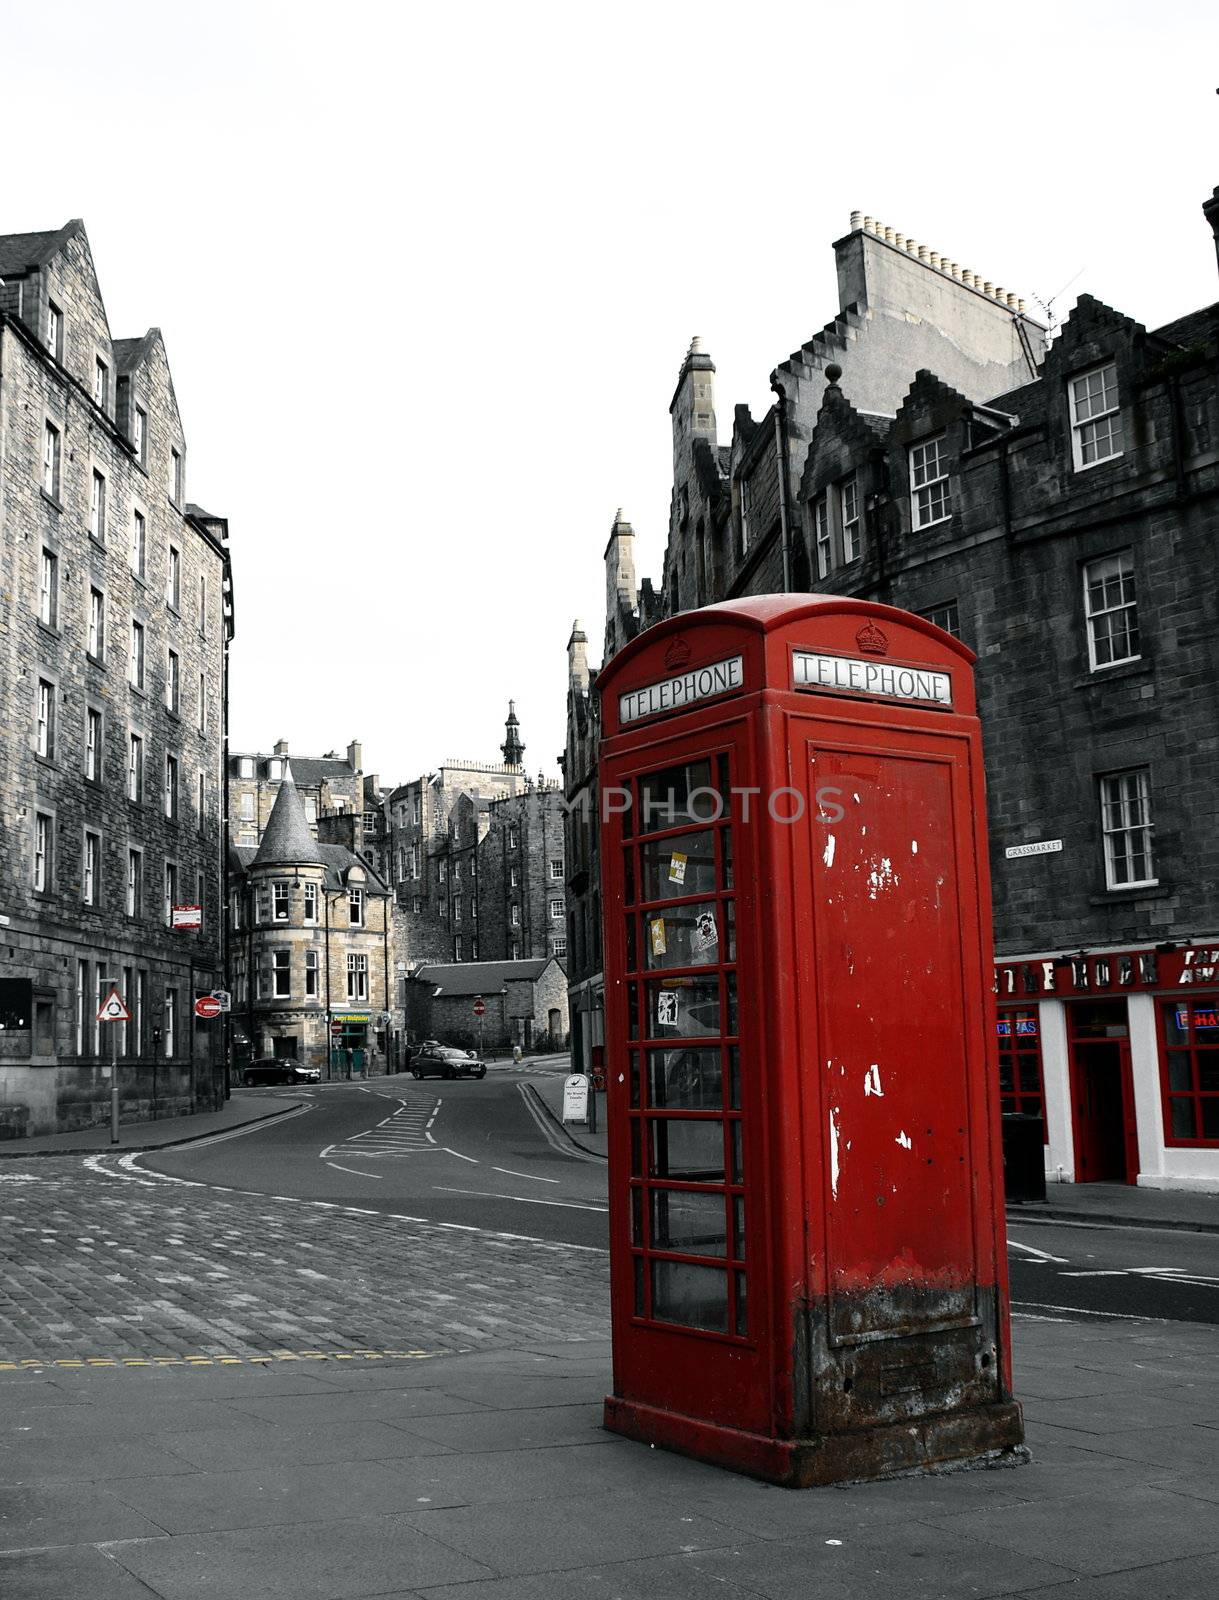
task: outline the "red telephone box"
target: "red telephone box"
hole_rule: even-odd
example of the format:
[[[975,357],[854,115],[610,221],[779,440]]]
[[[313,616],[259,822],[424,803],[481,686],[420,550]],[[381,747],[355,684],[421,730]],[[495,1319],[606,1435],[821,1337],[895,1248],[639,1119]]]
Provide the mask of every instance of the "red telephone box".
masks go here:
[[[802,1486],[1022,1451],[1022,1419],[1011,1388],[983,767],[969,650],[945,631],[898,609],[845,598],[767,596],[710,607],[660,623],[627,645],[599,674],[603,727],[601,777],[614,1379],[604,1412],[608,1428],[778,1482]]]

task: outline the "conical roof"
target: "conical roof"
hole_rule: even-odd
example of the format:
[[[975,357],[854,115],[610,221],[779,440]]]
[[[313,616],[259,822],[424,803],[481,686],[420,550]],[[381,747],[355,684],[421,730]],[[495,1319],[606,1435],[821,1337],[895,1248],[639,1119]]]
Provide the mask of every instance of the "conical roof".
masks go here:
[[[322,865],[324,860],[311,834],[305,812],[289,770],[282,781],[258,850],[251,863],[251,867],[313,865]]]

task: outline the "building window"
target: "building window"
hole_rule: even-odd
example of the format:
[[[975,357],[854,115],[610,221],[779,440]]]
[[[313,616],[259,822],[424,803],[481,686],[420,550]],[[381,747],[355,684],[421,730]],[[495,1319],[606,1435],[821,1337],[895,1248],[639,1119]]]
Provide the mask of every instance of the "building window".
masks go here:
[[[1162,1045],[1162,1081],[1165,1112],[1165,1142],[1170,1145],[1219,1145],[1219,1010],[1214,996],[1201,1000],[1182,998],[1161,1002]]]
[[[447,918],[448,912],[448,901],[446,896],[441,894],[438,899],[438,914],[443,919]]]
[[[520,841],[519,831],[514,825],[508,828],[507,839],[507,845],[509,849],[518,849]]]
[[[49,627],[57,627],[58,607],[58,556],[49,549],[44,547],[41,551],[39,585],[39,609],[38,614],[40,622]]]
[[[1101,814],[1104,843],[1107,887],[1112,890],[1156,883],[1152,855],[1152,827],[1149,778],[1149,768],[1139,768],[1107,775],[1100,779]]]
[[[84,775],[89,781],[100,782],[102,777],[103,729],[101,712],[89,706],[86,710],[86,735],[84,761]]]
[[[169,545],[165,593],[166,604],[176,611],[180,610],[181,586],[181,559],[179,550],[175,546]]]
[[[196,820],[198,830],[201,834],[205,832],[206,822],[206,777],[204,772],[200,770],[197,774],[196,801]]]
[[[198,595],[199,607],[198,624],[199,632],[202,636],[206,636],[207,630],[207,579],[205,574],[200,574],[198,585]]]
[[[461,864],[460,860],[454,860],[453,867],[452,882],[456,885],[460,884],[461,878]]]
[[[349,908],[349,921],[351,926],[362,926],[364,921],[364,892],[362,888],[354,887],[349,890],[348,900]]]
[[[276,881],[273,886],[273,921],[286,922],[290,919],[290,886],[285,882]]]
[[[920,529],[946,519],[951,515],[951,504],[945,436],[942,435],[911,447],[909,454],[911,489],[912,523],[915,529]]]
[[[91,831],[85,831],[82,867],[82,902],[89,907],[99,905],[101,854],[101,842],[100,835]]]
[[[91,587],[89,597],[87,653],[95,661],[100,663],[104,660],[105,642],[105,597],[99,589]]]
[[[143,786],[143,737],[132,732],[129,741],[128,797],[130,801],[138,802],[142,800]]]
[[[167,666],[165,686],[165,707],[176,716],[180,707],[180,659],[177,652],[171,649],[167,653]]]
[[[814,504],[814,536],[817,577],[824,578],[828,575],[832,567],[832,535],[830,518],[829,497],[827,493],[819,498]]]
[[[550,864],[550,876],[552,880],[562,881],[564,877],[564,864],[562,859],[551,859]]]
[[[519,904],[513,903],[510,909],[510,924],[515,927],[519,926],[521,921],[520,910]]]
[[[106,521],[106,482],[103,475],[95,469],[92,474],[91,489],[89,531],[91,537],[98,543],[104,542]]]
[[[131,624],[129,659],[129,681],[132,687],[143,690],[145,679],[145,629],[141,622],[133,620]]]
[[[177,988],[167,988],[164,997],[163,1053],[166,1060],[171,1059],[176,1052],[177,1032],[178,994]]]
[[[146,566],[146,525],[144,515],[136,510],[133,514],[131,530],[130,564],[133,574],[142,580],[145,576]]]
[[[1074,467],[1080,470],[1122,454],[1124,447],[1123,427],[1118,407],[1118,391],[1115,365],[1111,362],[1070,380],[1070,392]]]
[[[255,774],[254,769],[254,760],[249,757],[241,757],[239,760],[239,776],[243,778],[253,778]]]
[[[47,348],[57,361],[62,361],[63,349],[63,315],[59,308],[52,302],[48,302],[48,315]]]
[[[142,906],[142,852],[134,848],[129,848],[127,864],[126,912],[128,918],[134,919],[140,917]]]
[[[437,864],[438,883],[444,883],[447,881],[448,864],[446,860],[442,859]]]
[[[1084,568],[1084,590],[1090,667],[1093,671],[1139,658],[1140,649],[1132,550],[1125,550],[1087,564]]]
[[[274,951],[272,960],[273,994],[275,998],[285,998],[291,995],[290,950],[281,949]]]
[[[460,926],[462,922],[463,903],[460,897],[455,895],[453,901],[453,922],[455,926]]]
[[[958,603],[953,599],[919,612],[922,617],[957,638],[961,638]]]
[[[740,548],[742,557],[748,552],[750,545],[750,511],[751,487],[748,480],[742,480],[740,484]]]
[[[460,963],[463,959],[463,942],[461,936],[454,937],[454,960]]]
[[[33,887],[35,891],[40,893],[49,892],[53,881],[52,841],[53,837],[52,819],[49,815],[37,812],[35,816],[34,838]]]
[[[1000,1009],[997,1022],[1001,1112],[1043,1116],[1042,1062],[1040,1042],[1038,1008],[1018,1010]]]
[[[36,732],[36,750],[38,755],[47,759],[53,759],[55,750],[55,691],[52,682],[39,678],[37,688]]]
[[[165,782],[164,803],[165,815],[168,819],[176,821],[179,813],[179,763],[176,755],[167,753],[165,760]]]
[[[148,439],[147,418],[146,412],[137,404],[134,408],[133,419],[133,443],[136,457],[141,467],[147,468],[147,443]]]
[[[519,868],[514,866],[509,869],[509,886],[513,888],[519,887],[519,883],[520,877]]]
[[[515,961],[520,959],[520,944],[518,940],[514,939],[510,941],[509,951],[510,949],[509,959]]]
[[[94,388],[94,403],[103,410],[107,410],[109,395],[109,367],[100,357],[95,359]]]
[[[553,945],[553,956],[560,958],[565,957],[567,952],[567,942],[566,938],[555,938]]]
[[[244,822],[253,822],[255,817],[255,797],[252,792],[242,792],[240,799],[240,819]]]
[[[206,733],[207,721],[206,673],[200,672],[198,677],[197,700],[197,721],[198,731],[202,734]]]
[[[347,998],[351,1001],[368,1001],[368,956],[363,954],[348,954],[347,959]]]
[[[59,431],[49,420],[44,426],[42,487],[45,494],[53,500],[58,501],[59,495],[60,463],[60,438]]]
[[[182,468],[182,458],[180,452],[175,448],[171,447],[170,480],[170,496],[175,505],[181,505],[183,481]]]
[[[267,767],[269,781],[281,782],[283,775],[283,760],[276,758],[268,760]]]
[[[478,911],[477,899],[472,895],[469,902],[470,914],[470,919],[472,922],[477,921]]]
[[[319,960],[317,951],[310,950],[305,952],[305,994],[307,998],[316,998],[319,993]]]
[[[551,919],[563,918],[565,909],[563,900],[559,899],[551,899],[549,903],[549,908]]]
[[[317,883],[306,883],[303,887],[303,920],[307,923],[316,923],[318,919],[318,896],[319,892]]]
[[[176,864],[169,862],[165,862],[164,891],[164,906],[166,926],[172,927],[172,914],[173,908],[178,902],[178,873]]]
[[[409,852],[409,874],[412,880],[416,880],[419,878],[420,856],[418,844],[411,844]]]
[[[859,557],[862,549],[861,526],[857,479],[853,475],[842,483],[840,493],[842,528],[843,563],[850,563]]]

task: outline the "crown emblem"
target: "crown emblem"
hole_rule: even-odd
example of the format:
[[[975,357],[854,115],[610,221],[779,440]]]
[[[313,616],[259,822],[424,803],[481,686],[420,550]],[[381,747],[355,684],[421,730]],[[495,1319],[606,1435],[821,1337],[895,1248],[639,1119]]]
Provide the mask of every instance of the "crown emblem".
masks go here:
[[[884,632],[874,623],[868,622],[856,634],[856,641],[860,649],[867,653],[881,655],[886,654],[888,649],[888,639]]]
[[[665,653],[664,660],[666,666],[675,670],[684,667],[688,662],[691,656],[691,649],[688,643],[684,638],[679,636],[670,643]]]

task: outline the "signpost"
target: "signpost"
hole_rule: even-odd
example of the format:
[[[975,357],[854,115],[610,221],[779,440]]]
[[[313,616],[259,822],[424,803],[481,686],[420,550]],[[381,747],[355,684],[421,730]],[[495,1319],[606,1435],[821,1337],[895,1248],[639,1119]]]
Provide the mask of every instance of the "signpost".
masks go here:
[[[117,1036],[113,1025],[130,1021],[130,1014],[123,997],[117,986],[112,986],[106,998],[101,1004],[97,1012],[97,1021],[112,1024],[110,1036],[110,1074],[111,1144],[117,1144],[119,1139],[119,1088],[117,1074]]]
[[[481,1061],[483,1053],[483,1021],[486,1011],[486,1005],[481,995],[475,997],[473,1005],[473,1014],[478,1020],[478,1054]]]

